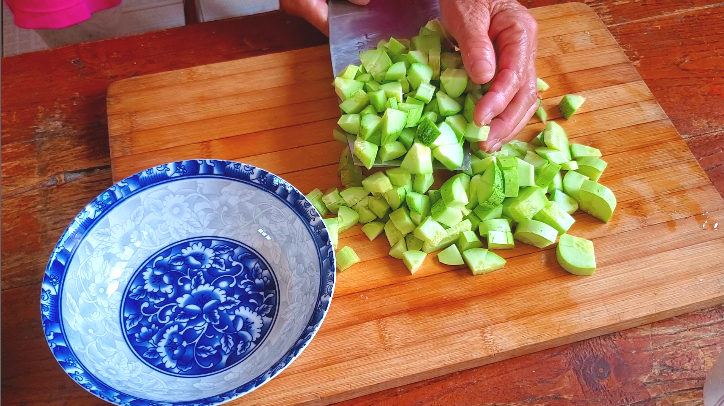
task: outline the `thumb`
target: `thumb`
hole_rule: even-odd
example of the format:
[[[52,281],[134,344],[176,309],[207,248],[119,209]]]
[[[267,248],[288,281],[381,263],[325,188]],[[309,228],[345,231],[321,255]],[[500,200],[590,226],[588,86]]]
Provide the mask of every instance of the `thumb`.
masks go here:
[[[472,81],[479,84],[487,83],[492,80],[495,74],[496,59],[495,50],[488,34],[490,23],[490,12],[487,7],[480,2],[470,1],[441,0],[440,4],[443,23],[447,32],[451,34],[456,40],[460,49],[464,65]]]
[[[304,18],[318,29],[327,35],[329,30],[328,25],[328,7],[325,0],[280,0],[280,8],[289,14],[298,16]]]

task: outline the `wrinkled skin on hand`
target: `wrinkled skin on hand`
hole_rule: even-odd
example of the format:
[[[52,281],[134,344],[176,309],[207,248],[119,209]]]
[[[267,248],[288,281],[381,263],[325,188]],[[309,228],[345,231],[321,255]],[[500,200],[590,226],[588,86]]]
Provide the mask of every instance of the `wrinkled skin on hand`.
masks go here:
[[[440,0],[442,22],[447,32],[457,43],[460,48],[464,64],[471,79],[478,84],[485,84],[495,78],[490,89],[477,104],[474,116],[476,124],[491,126],[488,140],[480,143],[480,148],[490,152],[497,150],[522,130],[537,108],[537,95],[535,61],[537,49],[537,23],[527,9],[514,0]],[[280,0],[281,8],[291,14],[305,18],[321,31],[328,35],[328,7],[325,0]],[[363,5],[368,4],[370,0],[350,0],[353,4]]]

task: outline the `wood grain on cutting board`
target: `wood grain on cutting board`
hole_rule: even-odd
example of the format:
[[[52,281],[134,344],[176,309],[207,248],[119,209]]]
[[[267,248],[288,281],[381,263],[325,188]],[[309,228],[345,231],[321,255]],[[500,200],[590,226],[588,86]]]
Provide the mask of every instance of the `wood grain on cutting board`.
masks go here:
[[[340,237],[340,246],[351,245],[364,262],[339,275],[333,305],[319,333],[301,356],[273,381],[235,403],[249,405],[324,404],[606,333],[724,302],[724,227],[711,227],[715,222],[724,225],[724,203],[629,61],[596,15],[586,6],[575,3],[530,10],[540,22],[538,72],[552,87],[542,95],[545,109],[566,129],[572,141],[600,148],[609,164],[601,180],[617,194],[618,206],[611,223],[605,224],[579,212],[571,233],[594,240],[599,268],[593,277],[571,277],[557,265],[554,248],[541,250],[522,244],[510,251],[496,251],[509,261],[504,270],[473,278],[468,271],[440,265],[433,254],[413,277],[400,261],[387,256],[389,246],[384,236],[370,243],[357,226]],[[151,166],[180,159],[209,158],[239,160],[274,172],[305,192],[340,185],[336,172],[339,153],[345,147],[330,138],[339,114],[327,47],[318,47],[124,80],[112,85],[107,98],[113,175],[115,181]],[[588,96],[582,110],[569,121],[561,120],[556,105],[566,92]],[[518,138],[529,139],[544,127],[534,119]]]

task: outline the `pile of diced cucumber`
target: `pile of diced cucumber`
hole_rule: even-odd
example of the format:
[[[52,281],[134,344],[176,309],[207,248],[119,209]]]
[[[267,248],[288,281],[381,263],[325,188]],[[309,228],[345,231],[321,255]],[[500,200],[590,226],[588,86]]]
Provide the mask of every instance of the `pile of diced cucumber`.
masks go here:
[[[544,130],[529,143],[514,140],[506,144],[497,153],[489,154],[478,148],[478,142],[486,139],[488,129],[477,127],[472,121],[472,112],[488,86],[474,85],[467,77],[458,52],[440,52],[445,32],[435,19],[421,29],[420,34],[408,41],[392,38],[379,44],[377,49],[360,53],[361,66],[350,66],[336,78],[334,84],[344,113],[333,136],[346,144],[350,133],[355,135],[354,150],[344,149],[340,157],[338,172],[345,189],[314,190],[307,197],[323,217],[336,250],[339,234],[360,222],[366,236],[372,241],[384,232],[390,246],[389,255],[402,260],[413,275],[419,269],[428,254],[437,251],[440,263],[454,266],[467,265],[475,276],[499,269],[507,262],[491,250],[512,249],[517,241],[540,248],[548,247],[557,241],[557,259],[563,268],[576,275],[591,275],[596,267],[592,241],[567,234],[575,221],[571,215],[579,209],[604,222],[609,222],[617,201],[610,189],[597,182],[607,166],[597,148],[570,143],[563,127],[549,120],[541,106],[536,113],[546,125]],[[471,169],[456,173],[433,191],[433,159],[453,171],[461,166],[465,147],[472,152]],[[569,119],[586,100],[580,95],[566,95],[558,105],[564,118]],[[402,158],[400,166],[364,176],[361,168],[355,165],[352,152],[369,170],[375,162],[382,163]],[[348,245],[337,252],[337,269],[343,271],[361,260]],[[548,90],[548,84],[538,78],[538,91]]]

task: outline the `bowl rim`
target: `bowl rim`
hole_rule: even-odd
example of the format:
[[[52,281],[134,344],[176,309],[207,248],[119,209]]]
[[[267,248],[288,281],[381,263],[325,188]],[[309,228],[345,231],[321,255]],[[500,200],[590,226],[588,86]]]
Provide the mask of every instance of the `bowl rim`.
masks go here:
[[[277,175],[252,165],[229,160],[205,159],[190,159],[158,165],[139,172],[116,183],[101,193],[82,210],[71,222],[60,238],[48,262],[41,287],[41,319],[47,342],[56,361],[73,380],[87,391],[108,402],[123,406],[153,404],[173,406],[212,406],[236,399],[253,391],[273,379],[298,357],[317,333],[328,311],[334,291],[336,279],[336,258],[325,223],[317,210],[300,191]],[[295,343],[267,370],[237,387],[220,394],[192,401],[176,402],[155,401],[127,394],[113,388],[92,374],[75,355],[64,334],[61,312],[64,278],[74,254],[88,231],[120,203],[146,189],[165,183],[191,179],[200,177],[225,179],[244,183],[274,195],[287,205],[302,220],[313,239],[320,265],[320,285],[313,311],[304,329]]]

